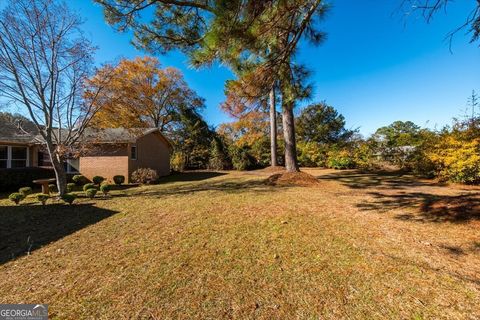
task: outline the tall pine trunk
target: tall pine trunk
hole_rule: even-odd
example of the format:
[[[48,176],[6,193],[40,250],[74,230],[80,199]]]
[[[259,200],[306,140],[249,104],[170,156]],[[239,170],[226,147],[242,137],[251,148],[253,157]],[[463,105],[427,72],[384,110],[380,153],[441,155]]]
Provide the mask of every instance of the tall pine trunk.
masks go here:
[[[66,187],[67,181],[65,169],[63,163],[63,162],[57,152],[55,152],[55,146],[52,145],[47,143],[47,148],[54,170],[56,178],[56,182],[59,194],[61,196],[67,193]]]
[[[272,88],[270,92],[270,101],[269,99],[270,107],[270,133],[271,161],[271,166],[276,166],[278,165],[277,156],[277,128],[276,109],[275,88],[273,85]]]
[[[282,108],[282,119],[284,136],[285,146],[285,166],[287,172],[299,172],[299,167],[298,167],[296,147],[295,132],[294,116],[293,111],[293,103],[283,103]]]

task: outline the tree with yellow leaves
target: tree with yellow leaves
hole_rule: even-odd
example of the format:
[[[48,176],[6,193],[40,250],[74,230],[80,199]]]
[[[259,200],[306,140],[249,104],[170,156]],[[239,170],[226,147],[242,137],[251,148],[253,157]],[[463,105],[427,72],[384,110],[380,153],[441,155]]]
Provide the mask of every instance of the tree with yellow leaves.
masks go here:
[[[184,79],[182,73],[177,69],[170,67],[162,69],[158,59],[151,57],[139,57],[132,60],[123,59],[116,65],[105,65],[90,81],[91,88],[103,83],[104,75],[110,76],[109,84],[102,92],[102,96],[98,101],[99,110],[92,121],[92,125],[98,127],[156,127],[164,131],[172,131],[180,119],[180,114],[188,110],[204,108],[204,100],[197,95],[188,85]]]

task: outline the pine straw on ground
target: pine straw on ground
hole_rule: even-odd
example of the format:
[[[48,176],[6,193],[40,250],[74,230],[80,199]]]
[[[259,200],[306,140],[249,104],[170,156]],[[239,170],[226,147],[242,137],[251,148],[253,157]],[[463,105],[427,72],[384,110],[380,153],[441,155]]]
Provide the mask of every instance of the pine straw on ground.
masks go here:
[[[269,177],[266,181],[267,185],[278,186],[315,186],[319,185],[318,179],[311,175],[307,173],[303,172],[283,172],[285,173],[275,174]]]
[[[51,319],[377,319],[480,319],[480,220],[470,211],[460,217],[445,215],[433,206],[423,206],[428,201],[452,201],[461,195],[466,203],[480,200],[479,189],[465,190],[438,186],[409,177],[323,170],[304,170],[320,179],[321,183],[315,188],[265,185],[265,176],[241,173],[194,173],[172,176],[159,185],[114,191],[112,198],[82,199],[74,206],[52,205],[45,207],[29,204],[14,207],[6,200],[0,200],[0,302],[5,303],[48,303]]]

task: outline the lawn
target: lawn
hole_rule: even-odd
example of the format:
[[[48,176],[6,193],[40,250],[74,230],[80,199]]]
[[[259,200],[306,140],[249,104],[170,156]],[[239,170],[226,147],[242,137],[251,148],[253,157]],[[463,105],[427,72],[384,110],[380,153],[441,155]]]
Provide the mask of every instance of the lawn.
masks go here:
[[[443,185],[394,174],[363,174],[353,171],[305,170],[319,178],[319,186],[305,187],[273,186],[263,183],[268,176],[266,172],[193,172],[166,178],[161,184],[115,191],[111,198],[79,199],[75,205],[51,204],[45,207],[28,203],[13,207],[8,200],[0,200],[0,303],[49,303],[51,319],[129,319],[133,318],[162,319],[468,319],[480,319],[480,188]]]

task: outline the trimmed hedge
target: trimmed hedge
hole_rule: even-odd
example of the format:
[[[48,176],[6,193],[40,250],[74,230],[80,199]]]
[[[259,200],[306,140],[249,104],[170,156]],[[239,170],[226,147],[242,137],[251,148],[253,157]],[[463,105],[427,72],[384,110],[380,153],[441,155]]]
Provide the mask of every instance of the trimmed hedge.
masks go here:
[[[113,178],[114,183],[117,185],[122,185],[125,181],[125,176],[121,175],[115,175]]]
[[[104,177],[100,176],[94,176],[92,179],[93,183],[97,185],[100,185],[105,179]]]
[[[88,183],[83,186],[83,191],[85,191],[85,192],[89,189],[97,189],[95,185],[96,184],[90,183]]]
[[[70,205],[72,205],[75,200],[77,196],[75,194],[67,193],[62,196],[62,200],[66,203]]]
[[[26,197],[23,194],[19,193],[13,193],[9,195],[9,199],[17,205]]]
[[[77,186],[76,185],[75,183],[67,183],[66,187],[67,191],[67,193],[69,193],[73,191],[75,190],[73,189]]]
[[[31,168],[0,169],[0,192],[4,192],[15,191],[22,187],[34,187],[39,188],[39,185],[33,183],[32,180],[51,178],[55,177],[54,169],[38,168],[33,167]]]
[[[45,205],[47,201],[50,197],[49,196],[45,194],[40,193],[36,195],[38,202],[39,202],[43,205]]]
[[[86,196],[91,199],[93,199],[95,196],[97,192],[97,189],[87,189],[85,192]]]
[[[20,193],[25,197],[26,197],[31,194],[32,194],[32,188],[30,187],[21,187],[23,188],[19,188],[18,192]]]
[[[100,191],[102,191],[105,196],[109,193],[111,189],[111,185],[107,184],[102,184],[100,187]]]

